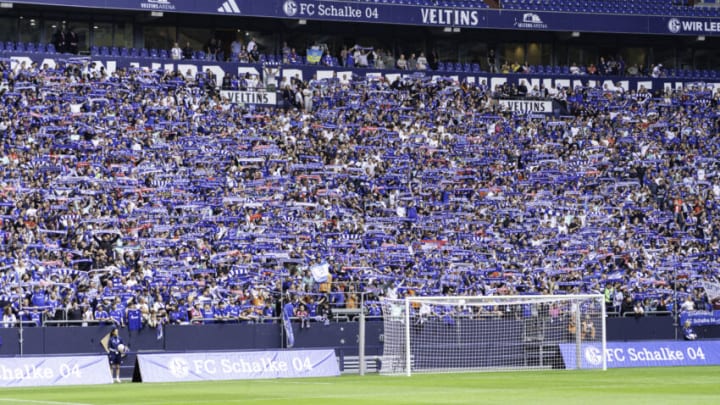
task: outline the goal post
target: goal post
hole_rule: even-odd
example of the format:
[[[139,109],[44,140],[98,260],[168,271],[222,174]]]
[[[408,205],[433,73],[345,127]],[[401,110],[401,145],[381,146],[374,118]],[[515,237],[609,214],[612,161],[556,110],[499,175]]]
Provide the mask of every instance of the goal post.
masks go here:
[[[400,299],[384,298],[382,304],[384,325],[383,338],[384,346],[380,373],[388,375],[409,375],[420,372],[441,373],[459,372],[589,368],[606,369],[606,330],[604,296],[589,295],[530,295],[465,297],[461,296],[407,297]]]

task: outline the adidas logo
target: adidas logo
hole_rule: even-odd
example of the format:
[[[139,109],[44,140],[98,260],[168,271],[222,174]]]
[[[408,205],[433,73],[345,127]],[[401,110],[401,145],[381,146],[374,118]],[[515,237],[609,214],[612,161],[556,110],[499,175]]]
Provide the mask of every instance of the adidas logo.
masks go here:
[[[239,14],[242,12],[241,11],[237,4],[235,0],[227,0],[219,7],[217,11],[220,13],[228,13]]]

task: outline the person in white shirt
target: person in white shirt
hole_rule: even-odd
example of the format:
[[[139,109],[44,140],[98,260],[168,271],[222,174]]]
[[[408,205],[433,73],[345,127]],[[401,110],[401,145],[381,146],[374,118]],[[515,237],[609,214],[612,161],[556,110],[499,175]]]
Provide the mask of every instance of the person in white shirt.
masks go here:
[[[428,61],[423,52],[422,51],[416,61],[416,69],[419,70],[426,70],[428,65]]]
[[[13,314],[12,308],[10,305],[6,305],[4,309],[3,308],[2,323],[2,327],[7,328],[8,328],[16,326],[17,318],[14,313]]]
[[[256,56],[257,52],[257,44],[255,38],[256,37],[251,37],[250,41],[248,42],[246,50],[249,57],[253,62],[257,60]]]
[[[176,42],[175,42],[173,47],[171,50],[171,58],[174,60],[178,60],[182,59],[183,53],[182,48],[180,48],[178,43]]]
[[[651,75],[653,78],[657,78],[661,77],[663,73],[662,71],[663,65],[661,64],[657,64],[659,65],[654,66],[652,70]]]
[[[399,59],[398,59],[396,63],[396,67],[401,70],[406,70],[408,66],[407,65],[407,61],[405,58],[404,54],[401,54]]]

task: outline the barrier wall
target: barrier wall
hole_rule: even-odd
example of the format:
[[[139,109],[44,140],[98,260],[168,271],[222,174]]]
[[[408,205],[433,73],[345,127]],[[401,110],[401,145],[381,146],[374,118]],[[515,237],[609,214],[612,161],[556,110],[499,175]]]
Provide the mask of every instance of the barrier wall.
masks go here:
[[[123,378],[131,377],[138,353],[233,351],[248,350],[270,350],[283,348],[282,323],[270,324],[222,324],[208,325],[166,326],[160,339],[156,330],[148,328],[132,333],[121,329],[121,335],[132,351],[125,361],[122,373]],[[25,356],[53,356],[90,353],[99,354],[104,353],[99,341],[111,330],[109,326],[27,328],[22,329],[23,344],[21,353]],[[313,323],[311,328],[300,329],[298,324],[294,325],[295,349],[334,349],[343,366],[343,359],[347,356],[357,356],[359,324],[355,322],[341,322],[325,326],[319,323]],[[607,318],[607,337],[610,342],[664,341],[671,342],[676,336],[676,330],[671,316],[633,318]],[[382,344],[383,323],[378,320],[368,320],[366,324],[366,356],[378,356],[382,354]],[[20,356],[19,328],[0,328],[0,357]],[[707,339],[720,338],[720,326],[695,327],[700,343]],[[682,332],[678,331],[677,336],[682,340]]]
[[[120,334],[134,352],[141,351],[157,352],[162,351],[269,350],[283,347],[281,324],[234,324],[196,325],[167,325],[159,339],[156,330],[147,328],[140,331],[131,333],[123,329]],[[23,328],[23,355],[52,355],[82,353],[101,353],[100,340],[111,330],[110,326]],[[355,322],[340,322],[325,326],[320,323],[313,323],[311,328],[300,329],[298,324],[294,324],[295,348],[334,348],[339,355],[357,355],[359,324]],[[676,332],[672,317],[607,318],[607,337],[609,341],[673,340]],[[0,356],[16,356],[20,354],[19,328],[0,328]],[[366,321],[366,354],[371,355],[382,354],[382,321]],[[720,329],[708,328],[696,328],[700,338],[720,338]]]

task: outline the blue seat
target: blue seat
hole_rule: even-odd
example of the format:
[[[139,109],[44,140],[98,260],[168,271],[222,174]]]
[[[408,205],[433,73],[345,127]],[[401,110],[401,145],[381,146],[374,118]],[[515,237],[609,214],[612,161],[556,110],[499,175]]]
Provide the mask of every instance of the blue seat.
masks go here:
[[[56,49],[53,43],[48,43],[46,47],[47,48],[47,52],[52,54],[56,53]]]
[[[170,58],[169,57],[169,54],[167,50],[163,49],[160,49],[158,53],[159,58],[166,59]]]
[[[24,43],[20,42],[17,42],[16,46],[15,44],[15,51],[23,52],[25,51],[25,47]]]
[[[120,56],[121,53],[119,48],[114,46],[110,48],[110,55],[113,56]]]

